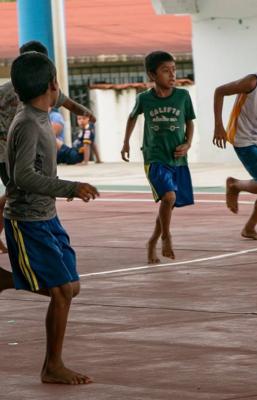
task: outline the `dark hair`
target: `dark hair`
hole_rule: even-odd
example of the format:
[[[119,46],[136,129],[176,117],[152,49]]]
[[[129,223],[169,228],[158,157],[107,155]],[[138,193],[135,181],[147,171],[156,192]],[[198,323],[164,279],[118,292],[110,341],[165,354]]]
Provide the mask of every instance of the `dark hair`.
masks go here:
[[[146,72],[155,73],[157,69],[162,63],[167,61],[172,62],[170,61],[175,61],[174,57],[169,53],[162,51],[156,51],[149,53],[145,58],[145,66]]]
[[[20,54],[22,54],[26,52],[33,51],[47,55],[48,55],[48,51],[47,49],[41,42],[33,40],[33,41],[26,42],[26,43],[21,46],[19,50]]]
[[[54,65],[49,58],[45,55],[40,53],[34,52],[26,52],[15,59],[12,64],[11,69],[11,78],[15,91],[18,95],[21,101],[26,102],[39,96],[45,93],[47,90],[50,82],[54,80],[56,76],[56,69]]]

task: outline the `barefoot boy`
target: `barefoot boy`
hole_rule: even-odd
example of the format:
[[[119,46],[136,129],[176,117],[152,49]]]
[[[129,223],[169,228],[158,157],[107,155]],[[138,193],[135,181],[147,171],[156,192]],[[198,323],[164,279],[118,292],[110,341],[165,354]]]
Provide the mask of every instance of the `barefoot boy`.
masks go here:
[[[215,128],[213,142],[213,144],[225,149],[227,140],[232,144],[237,155],[240,160],[253,179],[249,180],[239,180],[231,177],[227,178],[226,185],[226,197],[227,207],[234,213],[238,213],[238,196],[241,191],[257,194],[257,76],[253,74],[245,77],[239,80],[228,83],[219,87],[215,90],[214,103]],[[251,215],[242,230],[241,236],[257,240],[257,233],[255,229],[257,222],[257,201],[256,201]],[[222,119],[222,113],[224,97],[237,94],[237,95],[227,128],[227,133],[224,127]]]
[[[10,260],[16,289],[23,289],[50,296],[50,302],[46,317],[46,337],[47,342],[45,359],[41,373],[41,381],[47,383],[84,384],[90,383],[91,379],[84,375],[66,368],[62,360],[62,348],[71,299],[79,293],[79,279],[76,269],[75,254],[69,243],[69,237],[61,225],[56,213],[55,197],[78,197],[87,202],[98,195],[97,190],[90,184],[60,180],[56,177],[56,145],[48,115],[48,108],[55,104],[59,92],[55,68],[51,61],[45,55],[34,52],[25,53],[14,60],[11,69],[11,76],[13,85],[20,99],[24,104],[17,113],[11,125],[8,136],[7,145],[8,158],[7,162],[9,179],[6,190],[7,200],[4,211],[6,236]],[[11,285],[9,274],[5,280]]]
[[[0,86],[0,177],[5,187],[9,179],[6,169],[5,160],[6,162],[6,139],[9,128],[19,106],[19,100],[15,92],[11,81],[9,81]],[[91,111],[82,105],[74,101],[65,95],[59,90],[59,94],[55,106],[57,108],[62,106],[74,113],[78,115],[87,115],[90,119],[90,121],[95,122],[95,118]],[[19,50],[20,54],[30,51],[35,51],[43,54],[48,55],[48,49],[40,42],[32,40],[22,45]],[[0,196],[0,236],[3,229],[2,215],[5,203],[5,196]],[[0,252],[6,252],[7,250],[0,237]],[[1,284],[1,274],[0,272],[0,286]]]
[[[130,150],[129,141],[139,114],[143,113],[145,120],[143,145],[142,149],[144,158],[145,170],[148,179],[156,202],[161,201],[153,233],[148,242],[148,262],[152,264],[160,261],[156,253],[156,246],[160,235],[162,240],[162,255],[169,258],[175,258],[172,246],[170,231],[171,216],[173,207],[182,207],[193,203],[193,194],[190,173],[187,164],[187,153],[191,146],[193,134],[193,121],[195,117],[190,95],[186,90],[175,88],[176,72],[175,61],[171,54],[161,51],[156,51],[149,54],[145,60],[145,67],[150,80],[154,82],[154,88],[138,94],[135,106],[128,119],[123,147],[121,153],[123,160],[129,161],[129,154]]]

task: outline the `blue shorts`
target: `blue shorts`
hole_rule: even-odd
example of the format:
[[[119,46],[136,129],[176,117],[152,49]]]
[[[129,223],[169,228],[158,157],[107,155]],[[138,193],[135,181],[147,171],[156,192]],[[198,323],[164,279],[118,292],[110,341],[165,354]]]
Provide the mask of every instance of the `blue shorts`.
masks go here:
[[[67,283],[80,280],[76,270],[76,258],[74,250],[71,248],[69,238],[57,217],[46,221],[21,221],[5,219],[5,232],[9,256],[13,272],[15,288],[20,289],[34,291],[60,286]]]
[[[63,144],[59,150],[57,152],[57,164],[64,164],[73,165],[79,163],[80,163],[83,161],[84,157],[83,153],[79,153],[78,149],[74,148],[75,147],[70,147],[64,144]]]
[[[170,192],[176,192],[176,198],[175,207],[181,207],[189,205],[194,204],[193,191],[191,177],[190,172],[188,166],[177,166],[173,167],[159,163],[152,163],[145,166],[145,170],[148,181],[149,180],[155,202],[159,202],[165,193]]]
[[[249,145],[251,146],[241,147],[234,147],[236,153],[238,157],[246,169],[253,179],[257,181],[257,145]]]

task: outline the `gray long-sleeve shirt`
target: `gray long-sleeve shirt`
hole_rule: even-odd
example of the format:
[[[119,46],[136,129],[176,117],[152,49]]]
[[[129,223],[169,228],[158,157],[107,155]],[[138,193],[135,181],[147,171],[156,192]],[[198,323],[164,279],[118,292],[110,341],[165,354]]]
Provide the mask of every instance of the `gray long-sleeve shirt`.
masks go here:
[[[7,140],[7,151],[8,155],[7,166],[10,179],[6,189],[7,200],[3,215],[7,218],[26,221],[43,220],[48,220],[56,216],[55,197],[73,197],[78,183],[64,180],[59,180],[56,175],[57,170],[56,165],[56,143],[49,119],[48,113],[26,104],[17,113],[10,127]]]

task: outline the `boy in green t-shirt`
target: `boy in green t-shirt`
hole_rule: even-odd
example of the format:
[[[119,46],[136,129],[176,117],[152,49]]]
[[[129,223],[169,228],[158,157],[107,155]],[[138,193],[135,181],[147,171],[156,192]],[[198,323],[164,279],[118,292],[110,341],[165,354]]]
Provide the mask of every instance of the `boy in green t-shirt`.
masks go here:
[[[145,67],[150,80],[154,82],[154,88],[140,93],[137,97],[135,106],[128,118],[125,135],[124,143],[121,153],[123,161],[129,161],[129,154],[130,150],[129,141],[139,114],[143,113],[145,119],[143,144],[142,148],[145,166],[145,171],[151,187],[155,201],[161,201],[153,233],[148,242],[148,263],[152,264],[160,261],[156,253],[156,246],[160,235],[162,240],[162,255],[169,258],[175,259],[170,232],[171,217],[173,206],[180,207],[194,203],[190,172],[187,163],[187,153],[191,146],[194,126],[192,121],[195,116],[190,96],[187,90],[176,88],[176,68],[174,59],[171,54],[161,51],[155,51],[146,56]]]

